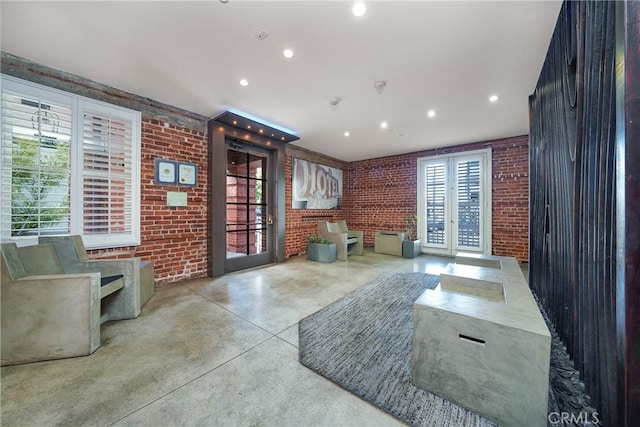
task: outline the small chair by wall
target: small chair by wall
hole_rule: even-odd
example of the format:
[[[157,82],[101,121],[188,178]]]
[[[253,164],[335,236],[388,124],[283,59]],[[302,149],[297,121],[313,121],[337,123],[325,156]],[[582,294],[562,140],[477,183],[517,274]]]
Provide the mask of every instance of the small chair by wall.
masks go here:
[[[318,222],[318,234],[322,236],[326,237],[337,245],[337,259],[346,261],[349,254],[363,255],[364,251],[364,242],[363,231],[349,230],[345,220],[341,220],[334,222],[324,221]]]
[[[81,236],[77,235],[69,236],[43,236],[38,240],[42,243],[52,243],[54,247],[66,273],[99,272],[102,277],[120,275],[124,275],[124,288],[120,291],[102,299],[101,322],[135,318],[140,314],[142,306],[154,295],[154,266],[152,261],[144,261],[139,258],[115,259],[103,259],[97,260],[89,259]]]
[[[100,345],[100,317],[101,277],[97,272],[66,274],[52,244],[37,245],[18,248],[15,243],[2,244],[1,263],[1,292],[0,296],[1,312],[1,366],[86,355],[94,352]]]

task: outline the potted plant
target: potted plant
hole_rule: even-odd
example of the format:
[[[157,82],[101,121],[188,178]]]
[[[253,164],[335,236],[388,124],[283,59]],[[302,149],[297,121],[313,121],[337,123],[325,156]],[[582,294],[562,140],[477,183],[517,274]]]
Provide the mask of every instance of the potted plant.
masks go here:
[[[335,262],[337,258],[337,245],[327,238],[319,235],[309,235],[307,238],[308,245],[307,246],[308,253],[307,254],[307,259],[320,262],[328,263]]]
[[[403,257],[408,258],[414,258],[421,253],[421,242],[419,238],[418,240],[416,234],[417,218],[417,214],[409,214],[405,219],[405,239],[402,243],[402,253]]]

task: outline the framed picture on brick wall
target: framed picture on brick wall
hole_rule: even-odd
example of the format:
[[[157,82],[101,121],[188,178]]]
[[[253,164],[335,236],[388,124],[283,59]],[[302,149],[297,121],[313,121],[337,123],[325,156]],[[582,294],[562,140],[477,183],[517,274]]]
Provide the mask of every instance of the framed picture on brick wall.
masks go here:
[[[177,181],[176,164],[175,162],[163,159],[157,158],[155,160],[155,184],[176,184]]]
[[[292,184],[292,209],[341,209],[342,203],[343,172],[342,170],[296,158],[293,159]]]
[[[178,163],[178,176],[177,180],[178,184],[188,186],[196,186],[197,182],[197,165],[190,163]]]

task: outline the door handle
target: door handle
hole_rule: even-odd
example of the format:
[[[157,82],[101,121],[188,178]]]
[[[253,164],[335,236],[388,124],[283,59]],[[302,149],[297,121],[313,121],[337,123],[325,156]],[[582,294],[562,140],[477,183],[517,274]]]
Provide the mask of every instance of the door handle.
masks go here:
[[[270,214],[269,214],[267,219],[267,223],[268,225],[272,225],[273,223],[273,216]]]

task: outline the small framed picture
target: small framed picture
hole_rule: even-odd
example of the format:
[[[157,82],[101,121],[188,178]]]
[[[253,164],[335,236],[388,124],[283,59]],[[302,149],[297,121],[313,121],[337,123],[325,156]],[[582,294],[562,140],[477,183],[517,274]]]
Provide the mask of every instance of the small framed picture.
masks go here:
[[[155,180],[156,184],[176,184],[177,180],[177,176],[176,163],[172,161],[156,158],[155,161]]]
[[[178,163],[178,184],[188,186],[195,186],[197,183],[197,165],[190,163]]]

